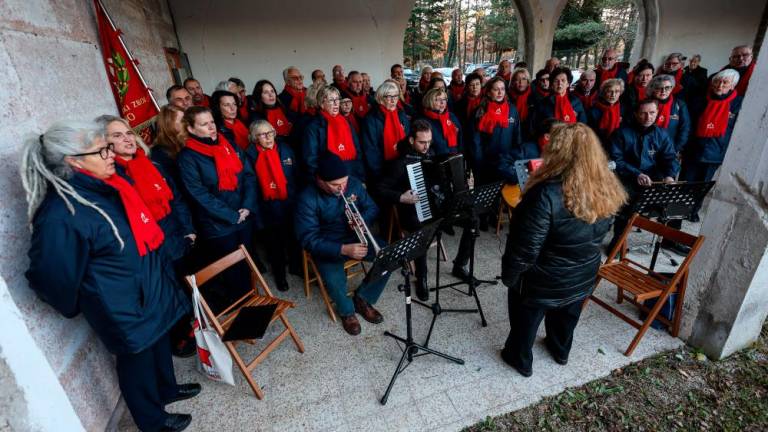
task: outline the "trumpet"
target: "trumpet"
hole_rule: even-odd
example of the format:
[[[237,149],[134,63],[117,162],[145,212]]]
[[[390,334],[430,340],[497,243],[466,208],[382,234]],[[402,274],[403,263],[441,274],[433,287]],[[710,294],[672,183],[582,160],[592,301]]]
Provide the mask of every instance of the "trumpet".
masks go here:
[[[372,246],[377,255],[380,250],[380,248],[359,211],[354,201],[347,198],[341,190],[338,194],[343,201],[345,209],[345,214],[349,223],[361,244],[368,246]]]

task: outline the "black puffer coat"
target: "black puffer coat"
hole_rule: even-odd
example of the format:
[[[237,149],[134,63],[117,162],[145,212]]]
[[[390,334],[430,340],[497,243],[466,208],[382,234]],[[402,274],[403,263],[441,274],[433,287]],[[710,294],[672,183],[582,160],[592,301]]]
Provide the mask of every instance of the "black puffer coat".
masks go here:
[[[601,259],[600,245],[612,222],[612,218],[601,219],[591,225],[577,218],[565,208],[561,180],[553,180],[536,185],[524,194],[521,202],[516,209],[502,262],[502,280],[507,287],[518,291],[525,304],[550,308],[564,306],[585,298],[593,289]]]

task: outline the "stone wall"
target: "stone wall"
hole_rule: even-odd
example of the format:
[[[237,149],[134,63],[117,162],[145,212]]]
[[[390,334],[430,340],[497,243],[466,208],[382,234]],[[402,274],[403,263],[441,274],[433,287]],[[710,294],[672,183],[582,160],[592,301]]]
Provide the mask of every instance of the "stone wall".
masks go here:
[[[0,186],[3,204],[0,208],[0,276],[7,284],[12,300],[18,307],[35,342],[44,353],[86,429],[97,430],[104,428],[119,396],[112,358],[82,318],[67,320],[37,299],[28,287],[23,275],[26,268],[29,237],[26,220],[26,204],[18,173],[19,150],[25,137],[38,135],[56,120],[68,118],[89,119],[103,113],[116,114],[116,105],[108,84],[100,50],[92,2],[79,0],[53,2],[42,0],[4,0],[0,17],[0,74],[2,81],[0,98]],[[164,101],[164,90],[173,82],[165,61],[163,47],[177,47],[170,15],[164,0],[103,0],[116,25],[123,30],[126,44],[141,64],[141,69],[150,86],[157,89],[158,102]]]

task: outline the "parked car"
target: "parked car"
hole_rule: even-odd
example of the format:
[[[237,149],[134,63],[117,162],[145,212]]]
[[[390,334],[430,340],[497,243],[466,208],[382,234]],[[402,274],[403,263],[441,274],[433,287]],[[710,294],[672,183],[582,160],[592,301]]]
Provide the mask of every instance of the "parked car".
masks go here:
[[[473,64],[468,64],[465,68],[465,76],[470,74],[476,69],[480,67],[481,67],[487,70],[490,67],[495,65],[494,63],[490,63],[486,62],[487,63]]]
[[[434,68],[433,71],[438,72],[440,72],[443,76],[446,83],[446,84],[450,84],[452,72],[455,68],[451,67],[443,67],[439,68]]]
[[[416,86],[418,83],[420,78],[418,73],[409,68],[404,68],[403,71],[407,84],[410,87]]]

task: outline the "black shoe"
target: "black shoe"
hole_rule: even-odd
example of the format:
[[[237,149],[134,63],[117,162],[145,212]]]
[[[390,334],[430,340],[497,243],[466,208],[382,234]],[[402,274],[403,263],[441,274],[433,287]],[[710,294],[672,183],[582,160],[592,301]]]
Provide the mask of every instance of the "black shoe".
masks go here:
[[[429,293],[427,279],[426,277],[417,277],[415,283],[415,288],[416,294],[418,299],[425,302],[429,300]]]
[[[555,362],[561,365],[566,365],[568,361],[567,355],[565,358],[557,356],[554,352],[554,351],[550,346],[548,340],[549,339],[545,339],[545,348],[546,346],[548,352]]]
[[[161,428],[161,432],[179,432],[184,430],[190,425],[191,421],[191,415],[187,414],[169,414],[164,423],[163,427]]]
[[[510,358],[506,355],[504,350],[502,349],[500,352],[501,357],[504,362],[515,369],[519,373],[524,377],[530,377],[532,374],[532,368],[523,368],[517,364]]]
[[[281,277],[283,278],[278,278],[276,281],[276,286],[278,291],[284,292],[289,290],[289,285],[285,277]]]
[[[454,265],[451,274],[458,279],[467,283],[473,283],[474,285],[478,285],[478,282],[476,278],[470,276],[469,272],[464,266]]]
[[[662,241],[661,246],[663,248],[671,251],[675,253],[683,256],[687,256],[691,252],[691,248],[685,245],[684,245],[670,241]]]
[[[181,341],[176,345],[172,347],[172,355],[176,357],[183,358],[187,358],[192,356],[196,354],[196,340],[192,337]]]
[[[165,404],[169,404],[180,401],[184,400],[189,399],[198,395],[201,391],[201,385],[197,383],[189,383],[177,385],[177,395],[173,398],[165,402]]]

